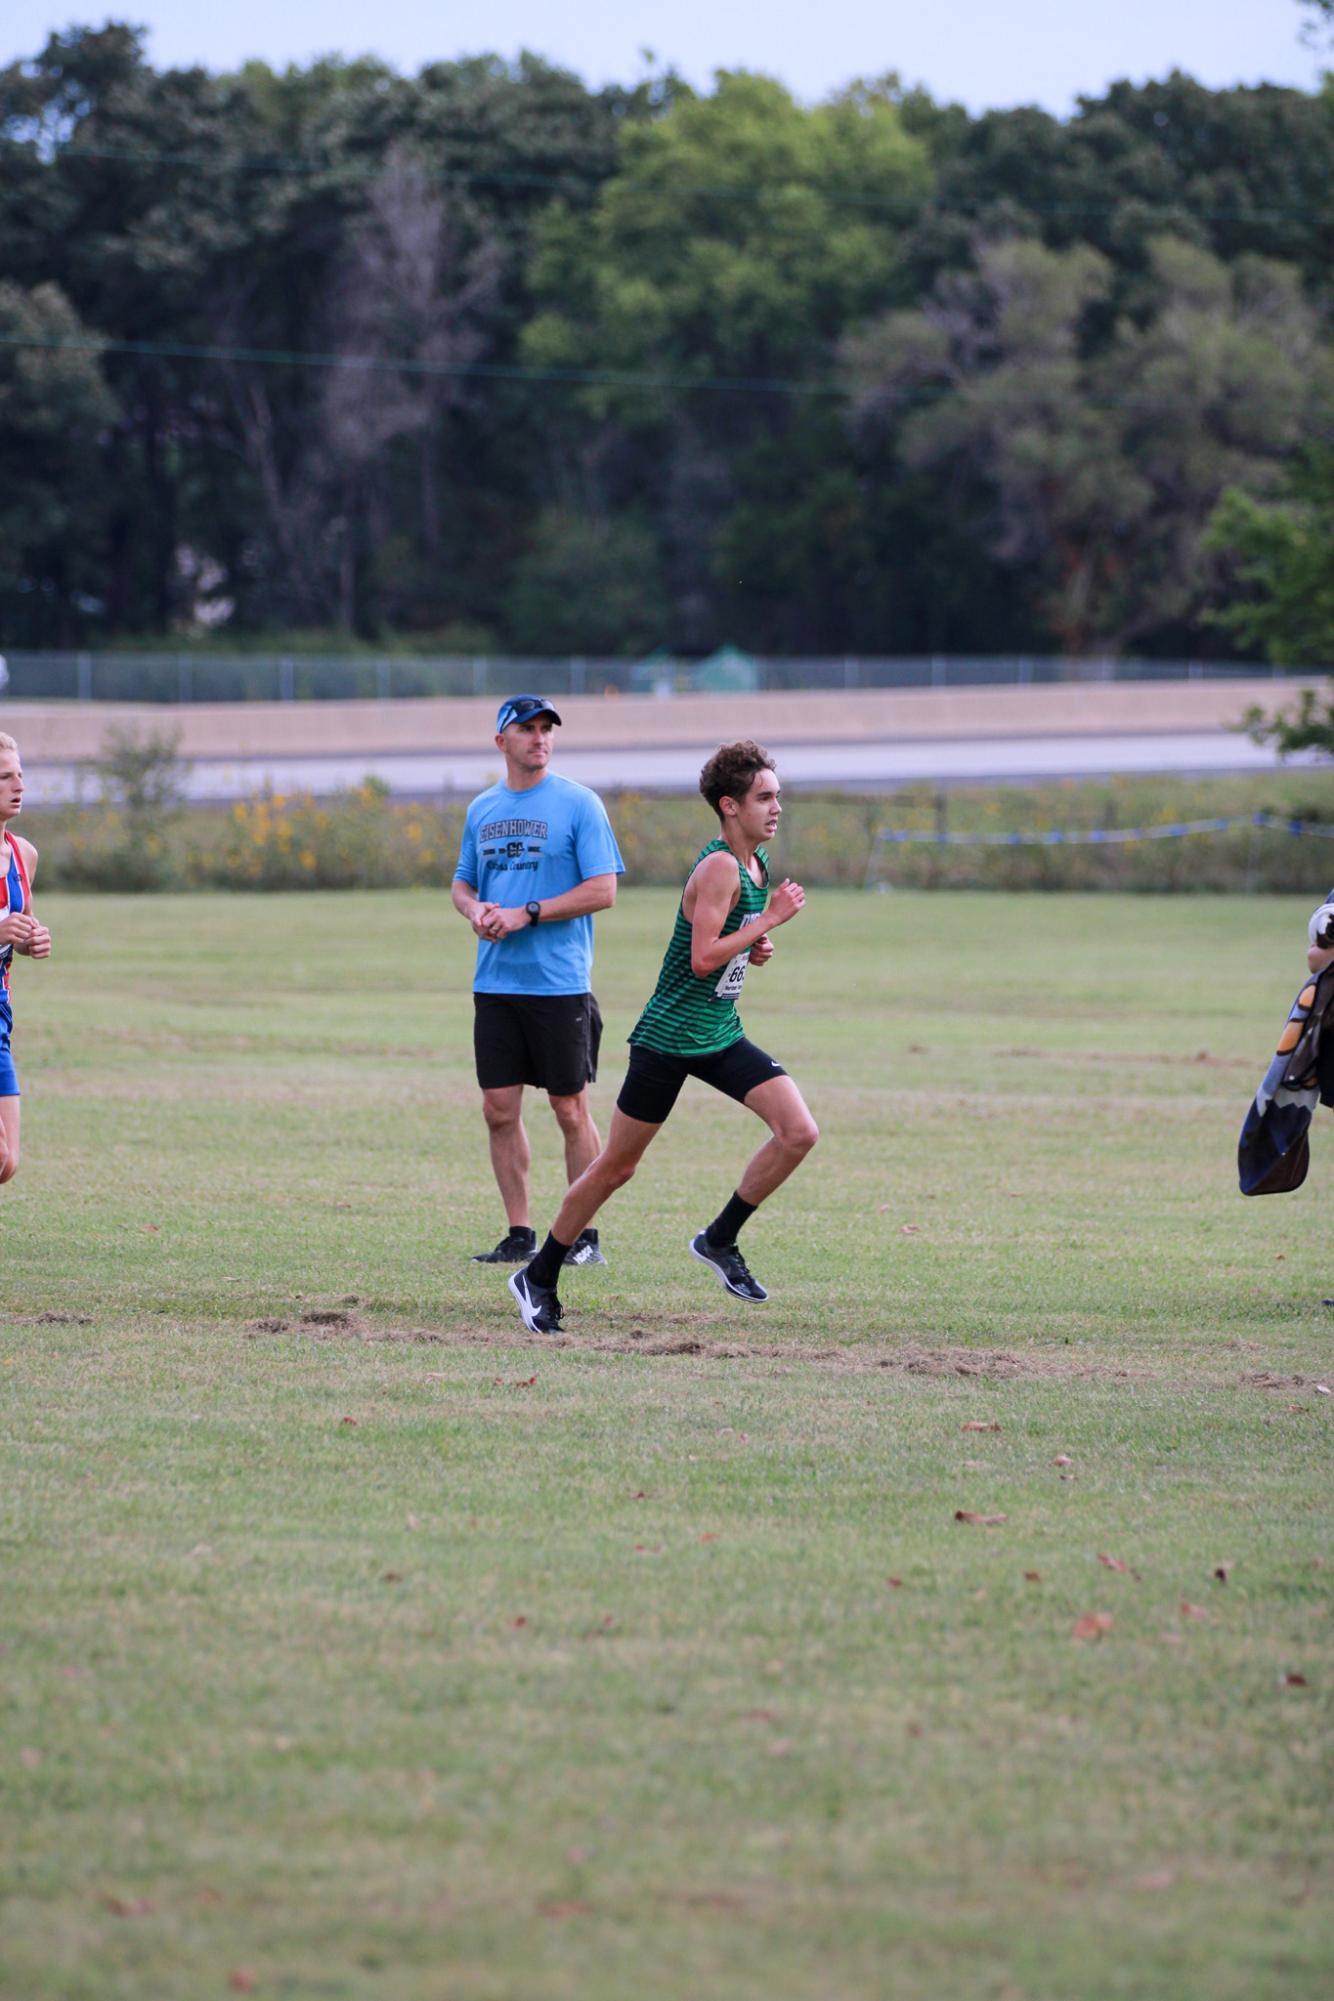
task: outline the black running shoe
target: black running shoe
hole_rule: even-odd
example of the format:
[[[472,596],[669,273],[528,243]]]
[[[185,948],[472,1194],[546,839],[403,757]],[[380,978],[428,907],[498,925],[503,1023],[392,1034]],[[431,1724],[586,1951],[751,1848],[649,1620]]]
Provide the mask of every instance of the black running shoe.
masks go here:
[[[490,1251],[475,1255],[471,1261],[496,1264],[503,1263],[523,1263],[535,1255],[537,1245],[535,1232],[531,1227],[517,1226],[510,1229],[505,1237]]]
[[[566,1266],[605,1266],[607,1261],[601,1250],[597,1230],[586,1229],[568,1249],[562,1262]]]
[[[507,1282],[509,1289],[516,1301],[528,1331],[542,1333],[555,1333],[560,1330],[562,1309],[554,1287],[547,1287],[535,1283],[525,1269],[511,1275]]]
[[[692,1239],[689,1247],[693,1255],[711,1267],[726,1290],[744,1300],[755,1303],[767,1300],[768,1293],[751,1274],[736,1242],[718,1248],[710,1244],[706,1232],[701,1232]]]

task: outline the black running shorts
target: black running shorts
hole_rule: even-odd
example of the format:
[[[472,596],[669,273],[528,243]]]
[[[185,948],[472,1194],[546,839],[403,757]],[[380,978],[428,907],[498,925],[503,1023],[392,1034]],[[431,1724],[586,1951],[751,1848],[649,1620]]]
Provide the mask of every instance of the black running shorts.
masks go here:
[[[668,1055],[640,1045],[632,1045],[627,1073],[616,1106],[627,1116],[646,1123],[661,1124],[668,1118],[687,1077],[694,1077],[741,1103],[756,1086],[788,1074],[782,1066],[744,1036],[720,1052],[698,1057]]]
[[[530,996],[475,993],[474,1042],[477,1081],[484,1090],[530,1083],[554,1096],[575,1096],[595,1078],[603,1023],[594,995]]]

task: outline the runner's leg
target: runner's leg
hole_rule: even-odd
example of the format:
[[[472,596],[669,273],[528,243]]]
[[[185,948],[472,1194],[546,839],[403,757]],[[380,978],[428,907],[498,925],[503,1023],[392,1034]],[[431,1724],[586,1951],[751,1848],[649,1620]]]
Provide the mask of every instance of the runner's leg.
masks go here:
[[[757,1207],[783,1183],[802,1162],[818,1140],[818,1128],[791,1076],[784,1075],[759,1084],[746,1095],[743,1103],[769,1126],[771,1136],[750,1160],[737,1187],[737,1194],[752,1208]]]
[[[631,1179],[646,1149],[662,1128],[659,1124],[651,1124],[630,1117],[618,1108],[614,1110],[607,1144],[569,1190],[552,1227],[552,1235],[563,1244],[573,1243],[611,1195]]]

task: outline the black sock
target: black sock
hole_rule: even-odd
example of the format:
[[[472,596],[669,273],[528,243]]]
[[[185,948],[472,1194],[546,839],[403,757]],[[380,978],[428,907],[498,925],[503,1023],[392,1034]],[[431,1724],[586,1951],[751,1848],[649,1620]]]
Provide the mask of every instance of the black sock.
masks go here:
[[[746,1202],[738,1193],[734,1193],[718,1216],[707,1227],[705,1234],[710,1245],[717,1249],[735,1242],[741,1228],[749,1217],[754,1214],[757,1206]]]
[[[527,1266],[528,1275],[534,1283],[547,1288],[554,1288],[565,1256],[571,1246],[562,1243],[549,1233],[541,1249]]]
[[[536,1234],[532,1226],[507,1224],[507,1235],[511,1238],[517,1238],[536,1243]]]

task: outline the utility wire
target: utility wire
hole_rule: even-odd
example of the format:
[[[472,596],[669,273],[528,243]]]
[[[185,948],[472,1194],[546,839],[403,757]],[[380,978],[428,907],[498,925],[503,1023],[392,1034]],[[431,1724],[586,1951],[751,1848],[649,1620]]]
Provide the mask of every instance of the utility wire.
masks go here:
[[[737,376],[584,368],[543,368],[520,364],[440,362],[406,357],[347,354],[198,343],[121,340],[88,335],[30,335],[0,331],[0,348],[120,355],[158,361],[179,360],[474,380],[571,387],[607,387],[634,391],[723,392],[808,398],[846,399],[853,391],[850,383],[776,376]],[[1074,393],[1058,399],[1068,408],[1176,412],[1180,406],[1179,394],[1124,396]],[[971,382],[904,387],[891,392],[897,407],[934,403],[983,387],[995,398],[994,376],[980,376]],[[1058,400],[1045,382],[1037,400],[1049,405]],[[1017,390],[1008,401],[1035,401],[1027,391]]]
[[[648,184],[620,182],[620,187],[650,194],[682,193],[703,198],[759,203],[791,190],[810,190],[831,205],[914,215],[922,211],[976,213],[997,202],[1010,202],[1028,212],[1056,219],[1105,216],[1128,204],[1185,209],[1194,219],[1223,223],[1278,223],[1318,218],[1325,212],[1314,202],[1262,208],[1195,208],[1184,195],[1130,191],[1113,199],[1072,201],[1036,200],[1023,195],[954,194],[926,188],[894,191],[841,190],[795,174],[767,184],[726,183],[708,184],[676,179]],[[344,181],[372,183],[391,177],[399,169],[383,165],[350,165],[326,156],[229,153],[207,154],[96,146],[76,143],[61,147],[46,165],[73,160],[170,167],[204,172],[311,176],[334,173]],[[447,186],[481,186],[594,194],[616,181],[615,170],[569,169],[553,173],[429,165],[414,154],[411,164],[426,170],[429,180]]]
[[[154,359],[179,359],[337,370],[584,386],[602,386],[649,390],[736,390],[754,393],[783,393],[795,396],[844,396],[847,392],[843,385],[831,382],[804,382],[795,378],[710,376],[568,368],[538,368],[517,364],[451,363],[415,359],[174,342],[113,340],[89,336],[42,336],[0,333],[0,346],[139,356]]]

